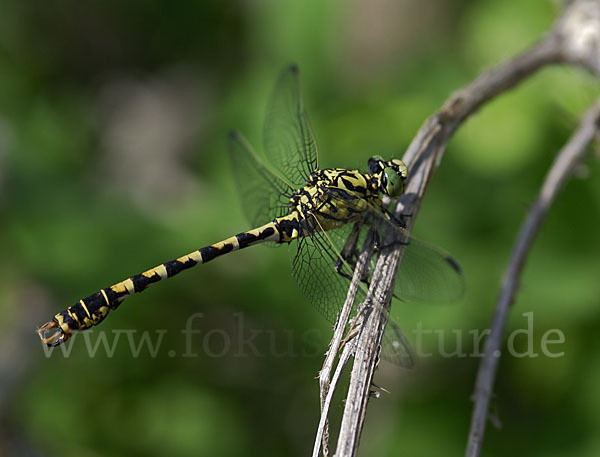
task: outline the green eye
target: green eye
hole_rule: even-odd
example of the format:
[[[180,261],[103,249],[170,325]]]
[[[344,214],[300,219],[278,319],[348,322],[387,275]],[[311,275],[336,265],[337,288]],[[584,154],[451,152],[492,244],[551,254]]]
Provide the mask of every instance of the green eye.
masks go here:
[[[402,179],[394,169],[387,167],[383,170],[386,178],[386,194],[393,198],[397,197],[403,193],[404,189],[404,183]]]

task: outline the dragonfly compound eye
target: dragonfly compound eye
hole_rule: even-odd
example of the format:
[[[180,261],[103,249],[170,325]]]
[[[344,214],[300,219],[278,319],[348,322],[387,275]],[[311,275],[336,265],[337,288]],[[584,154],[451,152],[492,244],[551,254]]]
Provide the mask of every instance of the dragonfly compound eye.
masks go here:
[[[382,180],[382,184],[384,187],[384,192],[392,198],[400,196],[404,191],[404,177],[400,174],[394,168],[386,167],[384,170]]]

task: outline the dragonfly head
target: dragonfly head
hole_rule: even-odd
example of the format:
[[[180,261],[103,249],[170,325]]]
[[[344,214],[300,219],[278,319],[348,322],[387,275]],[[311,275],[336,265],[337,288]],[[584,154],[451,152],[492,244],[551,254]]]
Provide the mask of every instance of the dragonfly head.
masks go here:
[[[379,156],[374,156],[373,158],[369,159],[368,166],[370,174],[378,180],[378,185],[381,192],[392,198],[400,196],[404,192],[406,177],[407,179],[407,167],[400,159],[393,159],[386,161]]]

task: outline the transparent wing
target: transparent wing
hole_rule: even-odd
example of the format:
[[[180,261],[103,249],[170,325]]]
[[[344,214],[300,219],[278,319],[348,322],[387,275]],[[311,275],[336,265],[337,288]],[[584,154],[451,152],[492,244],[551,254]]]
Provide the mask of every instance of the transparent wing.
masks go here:
[[[403,301],[423,303],[447,303],[457,301],[464,295],[465,287],[464,277],[459,264],[450,254],[443,250],[413,237],[404,229],[383,212],[380,207],[370,206],[364,214],[364,225],[374,225],[378,233],[377,242],[380,248],[397,243],[405,245],[403,256],[395,280],[394,297]]]
[[[312,172],[318,168],[318,154],[316,144],[302,100],[299,77],[299,68],[295,65],[291,65],[281,72],[268,105],[263,134],[265,156],[279,174],[291,184],[296,187],[302,187]]]
[[[383,358],[397,365],[407,368],[413,368],[415,364],[415,359],[409,343],[397,324],[392,320],[390,319],[387,324],[383,337],[381,355]]]
[[[458,300],[464,295],[465,287],[464,277],[457,261],[447,252],[407,235],[407,231],[388,221],[385,221],[387,227],[397,233],[397,242],[407,243],[396,278],[394,292],[394,297],[404,301],[424,303],[450,303]]]
[[[292,270],[300,289],[311,303],[329,322],[334,323],[344,303],[356,261],[356,257],[359,253],[358,248],[362,247],[368,232],[368,227],[347,224],[339,228],[326,233],[316,232],[311,236],[300,238],[297,251],[292,260]],[[406,368],[411,368],[414,364],[414,360],[410,346],[396,324],[390,321],[384,335],[382,355],[386,360]],[[359,303],[365,299],[367,290],[367,283],[361,283],[354,302]],[[358,236],[354,236],[354,230],[359,227]],[[384,308],[377,306],[380,311]]]
[[[293,191],[292,187],[267,167],[256,154],[242,134],[233,130],[229,135],[229,149],[234,173],[235,183],[238,190],[244,211],[250,223],[254,226],[262,225],[275,218],[287,214],[289,210],[289,200]]]
[[[331,323],[335,323],[338,314],[344,302],[353,272],[353,265],[350,268],[348,263],[340,263],[340,270],[336,269],[336,265],[340,259],[338,254],[343,248],[346,240],[352,229],[352,224],[347,224],[341,228],[327,232],[327,236],[321,232],[315,232],[312,236],[299,238],[297,251],[292,258],[292,272],[302,292],[313,306]]]
[[[404,301],[429,302],[447,302],[459,299],[464,294],[464,279],[457,262],[445,252],[428,244],[410,237],[406,231],[384,216],[380,209],[373,208],[366,213],[362,224],[347,223],[340,228],[324,232],[316,232],[311,236],[300,239],[297,252],[292,261],[293,273],[302,291],[308,299],[330,322],[334,323],[344,301],[357,258],[372,225],[377,231],[377,243],[381,249],[383,243],[401,243],[406,245],[401,264],[395,281],[394,296]],[[405,367],[413,367],[414,359],[410,346],[398,326],[391,319],[385,331],[382,352],[382,356],[392,362]],[[370,262],[366,277],[359,290],[356,301],[358,303],[364,299],[378,256],[377,248]],[[392,305],[392,317],[399,314],[398,303]],[[340,199],[332,204],[340,206],[348,203]],[[358,226],[358,234],[354,229]]]

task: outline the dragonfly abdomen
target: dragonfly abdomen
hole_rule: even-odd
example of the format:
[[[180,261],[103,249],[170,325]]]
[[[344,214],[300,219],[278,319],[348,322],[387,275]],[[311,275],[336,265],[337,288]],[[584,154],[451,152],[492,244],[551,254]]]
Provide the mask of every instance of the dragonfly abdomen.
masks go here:
[[[217,243],[201,248],[186,255],[159,265],[142,273],[133,276],[82,299],[65,310],[55,315],[53,320],[43,325],[39,330],[40,335],[45,343],[50,346],[56,346],[67,340],[73,332],[88,329],[100,323],[110,311],[116,309],[127,296],[141,292],[154,283],[174,276],[196,265],[208,262],[215,258],[243,248],[268,241],[275,242],[289,241],[282,233],[276,220],[255,229],[240,233]],[[44,337],[45,332],[57,328],[49,337]]]

